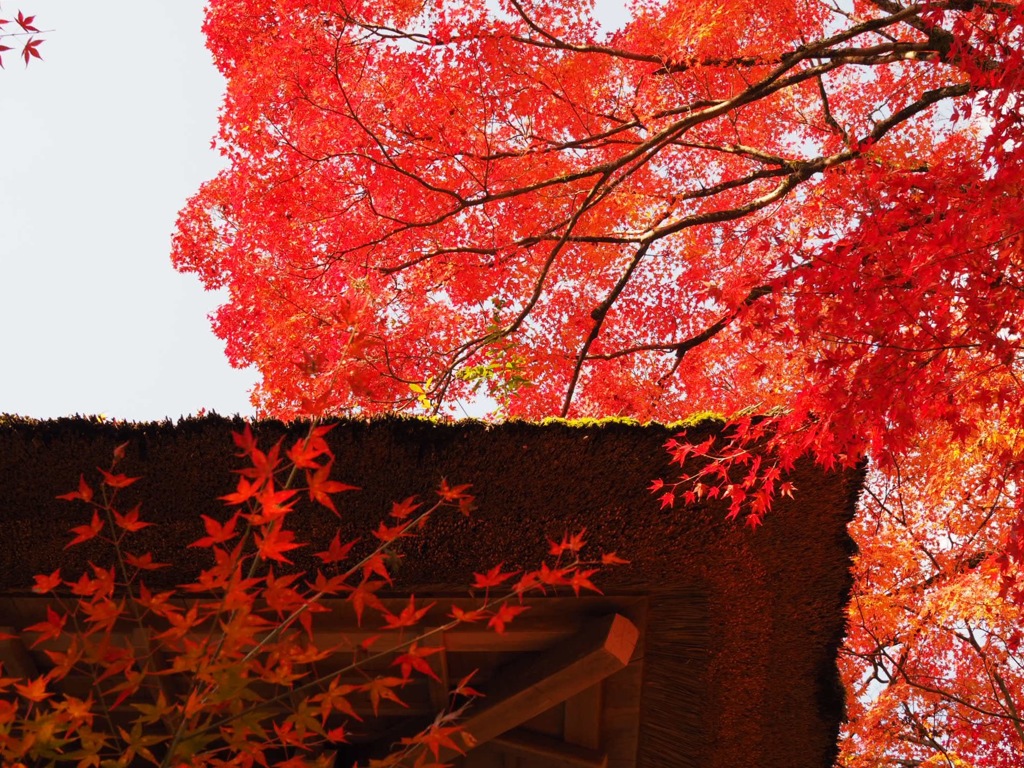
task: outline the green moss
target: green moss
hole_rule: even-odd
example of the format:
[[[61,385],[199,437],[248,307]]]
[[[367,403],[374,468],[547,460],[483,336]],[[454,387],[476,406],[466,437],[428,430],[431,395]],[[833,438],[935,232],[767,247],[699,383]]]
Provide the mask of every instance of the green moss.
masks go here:
[[[698,411],[683,419],[669,423],[667,426],[671,429],[688,429],[712,423],[724,425],[728,422],[728,418],[722,413],[711,411]]]
[[[536,422],[543,426],[558,424],[573,427],[585,428],[599,426],[605,426],[609,424],[623,424],[633,426],[641,426],[641,422],[635,419],[628,417],[610,417],[592,418],[588,417],[580,418],[568,419],[557,417],[547,417]]]
[[[722,425],[727,423],[728,419],[724,414],[710,411],[699,411],[683,419],[667,423],[652,421],[644,423],[630,417],[616,417],[584,418],[566,419],[554,417],[548,417],[536,422],[542,426],[559,424],[571,427],[577,427],[584,428],[617,425],[663,427],[670,430],[687,429],[713,424]]]
[[[573,418],[547,417],[538,420],[513,418],[507,422],[545,426],[560,425],[577,428],[589,428],[613,425],[664,427],[668,429],[687,429],[710,424],[727,424],[728,418],[723,414],[711,411],[698,411],[683,419],[667,423],[653,421],[643,422],[631,417],[618,416]],[[477,424],[494,427],[493,422],[472,418],[453,420],[446,416],[431,416],[419,414],[387,413],[362,418],[340,415],[326,417],[325,422],[332,420],[394,423],[427,424],[436,426]],[[236,417],[224,417],[214,412],[201,417],[187,416],[180,418],[178,424],[205,424],[226,421],[238,425],[244,420],[264,427],[273,426],[285,430],[308,424],[307,420],[301,419],[288,423],[270,419],[260,421]],[[101,415],[81,416],[56,421],[73,421],[129,427],[146,425],[111,418]],[[18,415],[0,413],[0,427],[27,426],[38,426],[43,423],[38,420]],[[173,426],[173,422],[164,422],[164,426]]]

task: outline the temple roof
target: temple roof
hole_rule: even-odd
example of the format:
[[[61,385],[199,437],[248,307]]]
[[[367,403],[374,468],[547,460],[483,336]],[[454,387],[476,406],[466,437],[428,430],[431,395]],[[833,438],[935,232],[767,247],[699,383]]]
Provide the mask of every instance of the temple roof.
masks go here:
[[[456,514],[432,520],[423,536],[402,543],[391,600],[410,594],[438,601],[438,617],[451,602],[465,601],[472,576],[503,561],[505,569],[538,567],[552,538],[583,529],[594,551],[615,552],[630,562],[602,572],[597,583],[605,595],[578,599],[563,594],[530,600],[531,610],[511,624],[504,637],[462,627],[444,635],[444,679],[477,667],[490,701],[478,706],[478,724],[490,719],[487,741],[460,760],[466,768],[575,765],[617,768],[724,768],[742,765],[828,768],[833,762],[844,700],[836,663],[850,587],[851,540],[846,531],[862,480],[859,471],[827,472],[809,462],[799,462],[790,477],[797,493],[777,501],[758,529],[727,520],[727,504],[715,501],[663,509],[648,489],[652,479],[678,476],[663,445],[679,428],[623,423],[437,423],[422,419],[344,420],[326,436],[336,459],[333,476],[362,490],[337,497],[341,519],[321,508],[300,505],[288,520],[297,540],[313,544],[292,553],[297,568],[312,569],[319,563],[308,553],[323,549],[339,529],[343,540],[368,535],[395,502],[411,495],[429,496],[441,480],[471,484],[477,508],[469,518]],[[154,572],[146,583],[185,583],[208,565],[209,552],[185,546],[203,534],[199,515],[223,516],[221,496],[234,490],[238,465],[230,435],[243,422],[214,416],[166,423],[125,424],[81,418],[42,421],[0,416],[0,518],[6,537],[0,552],[0,624],[21,628],[37,620],[44,601],[30,592],[31,577],[57,568],[74,575],[105,550],[92,542],[65,551],[69,528],[83,523],[81,507],[54,499],[77,486],[79,473],[106,466],[115,445],[129,443],[120,471],[144,478],[123,493],[141,502],[144,518],[157,524],[135,534],[140,546],[175,568]],[[383,711],[345,758],[369,750],[408,720],[430,719],[447,694],[424,680],[405,711]],[[335,601],[316,629],[339,636],[358,633],[345,601]],[[304,434],[304,425],[265,421],[253,425],[262,446]],[[45,656],[0,647],[0,661],[45,666]],[[690,424],[687,436],[697,440],[722,430],[719,421]]]

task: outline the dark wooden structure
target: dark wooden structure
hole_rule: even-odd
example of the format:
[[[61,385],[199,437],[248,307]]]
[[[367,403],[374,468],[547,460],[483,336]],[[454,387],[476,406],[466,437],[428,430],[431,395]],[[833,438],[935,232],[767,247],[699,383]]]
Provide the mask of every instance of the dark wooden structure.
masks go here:
[[[409,707],[385,706],[367,721],[338,765],[372,753],[411,725],[429,722],[447,701],[447,684],[477,668],[476,686],[488,693],[464,723],[480,744],[456,763],[465,768],[680,768],[693,767],[831,768],[844,704],[835,659],[843,635],[852,543],[846,532],[862,478],[858,472],[827,473],[807,462],[794,471],[795,499],[780,499],[757,531],[728,520],[720,502],[663,510],[647,488],[653,478],[674,476],[663,445],[678,429],[611,422],[581,426],[559,423],[445,424],[403,419],[342,422],[328,437],[337,458],[335,476],[363,489],[340,497],[342,538],[353,538],[375,528],[395,499],[431,493],[443,476],[453,483],[472,483],[478,508],[472,517],[446,516],[433,521],[423,537],[405,542],[392,596],[397,606],[409,592],[438,602],[425,621],[441,625],[452,603],[469,603],[465,590],[473,574],[503,561],[506,568],[537,566],[551,539],[585,527],[593,551],[615,551],[631,561],[600,576],[604,596],[535,598],[504,635],[468,625],[439,635],[446,652],[430,657],[441,683],[422,677],[402,691]],[[185,582],[206,565],[207,552],[183,547],[202,534],[198,514],[222,515],[217,497],[233,490],[235,461],[230,435],[242,422],[214,417],[159,424],[119,424],[79,418],[44,422],[0,416],[0,625],[19,629],[41,619],[45,602],[30,592],[31,576],[59,567],[76,575],[95,554],[90,544],[64,551],[68,528],[80,524],[81,507],[53,499],[76,486],[80,472],[107,465],[114,445],[129,442],[122,471],[145,478],[124,493],[142,501],[145,518],[159,524],[135,534],[157,560],[175,562],[174,574],[157,570],[148,581]],[[298,538],[324,550],[340,521],[321,508],[301,507],[288,519]],[[349,604],[333,600],[314,626],[322,639],[356,643],[373,628],[357,628]],[[17,639],[0,644],[0,662],[15,675],[45,672],[47,658]],[[303,426],[262,421],[255,430],[263,446],[302,434]],[[722,429],[715,421],[688,427],[697,438]],[[296,549],[296,567],[315,566]]]

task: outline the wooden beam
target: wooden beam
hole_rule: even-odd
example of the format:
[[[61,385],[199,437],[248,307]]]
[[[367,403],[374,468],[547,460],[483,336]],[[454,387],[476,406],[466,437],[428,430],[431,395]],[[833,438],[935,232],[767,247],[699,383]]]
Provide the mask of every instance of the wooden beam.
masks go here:
[[[563,732],[564,740],[568,743],[596,751],[601,745],[601,723],[603,683],[599,683],[566,700],[565,705]]]
[[[633,623],[620,614],[612,614],[587,625],[573,637],[535,658],[528,658],[510,665],[499,673],[489,686],[481,707],[468,715],[461,727],[477,745],[488,742],[599,682],[628,664],[639,639],[639,631]],[[454,759],[458,753],[442,750],[440,762]]]
[[[438,714],[447,710],[449,705],[449,693],[451,686],[447,653],[448,651],[443,633],[440,638],[441,651],[428,657],[427,661],[431,668],[437,676],[439,680],[428,679],[431,704]]]
[[[465,625],[429,636],[421,644],[431,646],[443,645],[448,653],[485,652],[509,652],[518,653],[544,650],[573,636],[580,629],[580,623],[548,620],[533,623],[527,617],[517,617],[502,634],[487,626]],[[335,649],[340,653],[350,654],[368,639],[377,638],[373,646],[374,652],[409,642],[419,634],[416,628],[401,633],[393,630],[373,630],[354,627],[314,631],[314,642],[320,650]],[[48,643],[46,647],[53,650],[66,650],[67,638],[59,638]],[[199,641],[208,637],[206,632],[191,632],[186,634],[187,639]],[[263,639],[268,633],[257,633],[254,638],[258,642]],[[124,633],[116,630],[111,636],[120,638]]]
[[[532,622],[526,617],[518,618],[501,634],[486,626],[463,625],[429,637],[422,641],[424,645],[444,645],[449,653],[481,652],[525,652],[543,650],[574,635],[579,630],[579,623],[551,620]],[[415,636],[415,629],[404,633],[358,628],[315,630],[314,637],[316,644],[323,649],[337,646],[340,652],[350,652],[367,638],[378,637],[373,650],[387,648]]]
[[[571,768],[607,768],[608,760],[607,755],[597,750],[571,744],[549,736],[520,728],[516,728],[498,736],[491,741],[492,745],[500,747],[513,753],[534,759],[541,758],[548,762]]]
[[[5,634],[16,635],[12,638],[0,640],[0,663],[2,663],[4,675],[27,679],[38,677],[40,673],[29,651],[19,636],[19,632],[15,628],[8,626],[0,626],[0,635]]]

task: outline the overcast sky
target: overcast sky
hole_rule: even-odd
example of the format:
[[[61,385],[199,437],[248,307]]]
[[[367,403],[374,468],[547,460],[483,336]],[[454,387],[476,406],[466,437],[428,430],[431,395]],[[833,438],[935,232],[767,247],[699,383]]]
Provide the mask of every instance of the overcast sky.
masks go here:
[[[0,83],[0,411],[42,418],[81,413],[136,420],[175,418],[204,408],[226,414],[252,414],[248,393],[256,379],[255,371],[231,369],[206,317],[218,303],[217,295],[204,293],[196,277],[176,274],[169,263],[170,239],[177,212],[192,193],[221,167],[221,158],[209,148],[224,84],[206,51],[201,30],[204,0],[0,0],[5,17],[19,9],[37,16],[36,24],[48,32],[41,50],[44,59],[25,68],[14,51],[6,53]],[[625,19],[622,0],[598,0],[599,13],[610,29]]]
[[[72,0],[2,0],[4,16],[18,9],[37,14],[37,25],[52,30],[41,49],[44,60],[26,68],[10,51],[5,57],[0,84],[0,411],[38,417],[101,413],[132,420],[173,418],[205,408],[223,413],[252,413],[247,396],[256,374],[230,368],[206,316],[218,303],[215,295],[204,293],[196,278],[175,273],[169,262],[169,240],[178,210],[204,179],[214,176],[222,161],[209,147],[224,84],[205,49],[201,31],[203,0],[106,0],[103,4]]]

